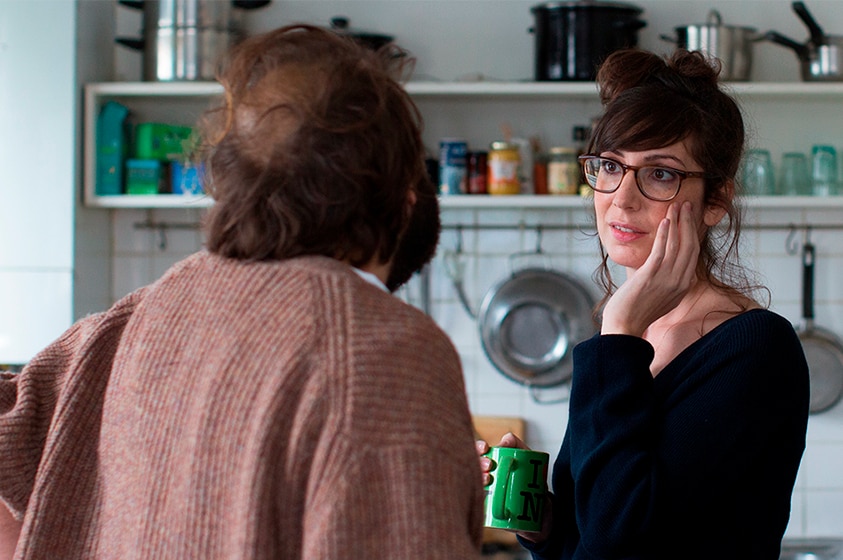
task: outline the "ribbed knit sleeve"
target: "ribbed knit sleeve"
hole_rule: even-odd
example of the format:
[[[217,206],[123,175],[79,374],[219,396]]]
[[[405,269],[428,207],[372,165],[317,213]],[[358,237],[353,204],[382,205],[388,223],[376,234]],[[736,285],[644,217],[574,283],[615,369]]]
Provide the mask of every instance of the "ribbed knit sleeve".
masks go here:
[[[116,348],[120,333],[140,292],[128,296],[107,313],[92,315],[77,322],[54,342],[36,355],[19,374],[3,374],[0,381],[0,498],[17,519],[21,519],[33,492],[39,468],[44,470],[58,454],[44,455],[45,447],[51,449],[62,441],[69,442],[72,448],[64,449],[71,456],[81,457],[73,448],[77,439],[90,441],[98,429],[98,413],[101,402],[98,398],[87,399],[86,391],[105,384],[110,370],[110,357]]]

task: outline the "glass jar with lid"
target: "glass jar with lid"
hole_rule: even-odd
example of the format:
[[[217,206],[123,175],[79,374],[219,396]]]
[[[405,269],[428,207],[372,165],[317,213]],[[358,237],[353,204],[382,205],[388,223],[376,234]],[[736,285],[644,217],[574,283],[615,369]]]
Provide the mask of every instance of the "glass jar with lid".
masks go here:
[[[572,147],[552,147],[549,151],[547,170],[548,175],[547,186],[548,194],[565,195],[574,195],[579,193],[580,174],[579,163],[577,159],[577,150]]]
[[[490,195],[507,195],[520,194],[521,184],[519,176],[521,161],[519,148],[517,144],[501,141],[496,141],[491,143],[488,155],[488,179],[487,190]]]

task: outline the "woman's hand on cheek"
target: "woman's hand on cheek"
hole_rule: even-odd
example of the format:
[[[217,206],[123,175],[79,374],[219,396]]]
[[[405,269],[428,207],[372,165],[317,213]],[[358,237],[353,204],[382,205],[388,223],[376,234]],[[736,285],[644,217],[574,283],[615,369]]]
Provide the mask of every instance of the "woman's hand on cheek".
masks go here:
[[[629,334],[640,337],[651,323],[675,308],[693,285],[700,246],[699,238],[694,225],[691,203],[687,201],[680,206],[672,203],[665,217],[659,225],[650,255],[641,267],[629,276],[626,281],[609,300],[604,310],[602,328],[602,334]]]

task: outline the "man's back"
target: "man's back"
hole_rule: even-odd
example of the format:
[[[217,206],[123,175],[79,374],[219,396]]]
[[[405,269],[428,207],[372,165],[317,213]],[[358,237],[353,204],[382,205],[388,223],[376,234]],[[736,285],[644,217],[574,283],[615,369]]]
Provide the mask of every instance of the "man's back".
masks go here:
[[[39,472],[41,493],[35,492],[44,510],[32,512],[36,535],[53,534],[49,542],[34,539],[31,557],[94,558],[331,558],[384,557],[469,558],[479,549],[481,489],[459,361],[448,339],[426,316],[359,278],[347,265],[321,257],[248,264],[201,253],[182,262],[142,294],[122,332],[103,399],[101,432],[88,434],[77,453],[92,463],[73,473],[56,460],[54,472]],[[71,504],[84,513],[73,527],[48,512]],[[65,419],[78,437],[75,423],[86,412],[77,408]],[[91,488],[87,496],[67,488]],[[53,427],[61,439],[61,424]]]

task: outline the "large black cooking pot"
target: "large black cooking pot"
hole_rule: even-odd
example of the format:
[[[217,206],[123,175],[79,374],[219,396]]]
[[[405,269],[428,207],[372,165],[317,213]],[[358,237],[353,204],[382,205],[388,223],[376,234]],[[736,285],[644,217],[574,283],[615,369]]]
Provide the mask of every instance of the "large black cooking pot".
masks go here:
[[[531,7],[535,25],[531,30],[535,36],[535,81],[593,81],[599,66],[609,53],[622,48],[637,46],[639,30],[647,24],[638,18],[644,10],[632,4],[589,0],[562,2],[548,2]]]

